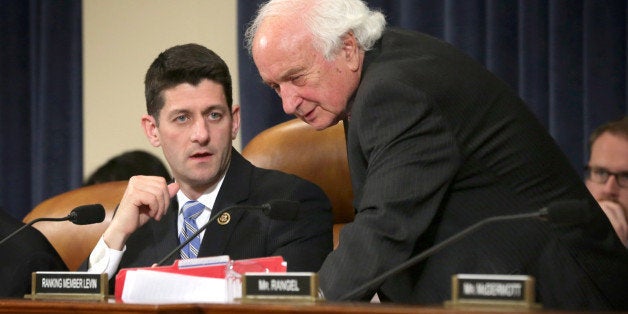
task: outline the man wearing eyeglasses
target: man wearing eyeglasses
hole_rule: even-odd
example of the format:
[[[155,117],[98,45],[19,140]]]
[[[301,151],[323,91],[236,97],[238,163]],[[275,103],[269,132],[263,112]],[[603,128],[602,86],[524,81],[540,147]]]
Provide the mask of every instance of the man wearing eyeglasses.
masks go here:
[[[589,162],[585,170],[586,178],[585,182],[587,187],[607,216],[623,244],[628,248],[628,115],[621,119],[607,123],[599,127],[591,134],[589,142],[590,152]]]

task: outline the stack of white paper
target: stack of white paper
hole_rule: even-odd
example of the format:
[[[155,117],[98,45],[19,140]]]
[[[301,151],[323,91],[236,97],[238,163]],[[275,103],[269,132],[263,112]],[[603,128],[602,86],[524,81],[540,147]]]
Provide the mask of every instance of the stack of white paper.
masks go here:
[[[122,295],[122,301],[126,303],[198,303],[202,302],[211,303],[228,303],[226,281],[224,278],[214,278],[193,276],[164,272],[138,269],[127,272]]]

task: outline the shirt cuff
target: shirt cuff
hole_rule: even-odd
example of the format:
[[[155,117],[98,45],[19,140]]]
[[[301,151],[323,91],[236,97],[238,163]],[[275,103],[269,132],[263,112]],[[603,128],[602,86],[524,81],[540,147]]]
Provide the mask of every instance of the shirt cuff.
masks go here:
[[[105,242],[102,236],[101,237],[93,250],[90,255],[89,260],[89,264],[88,273],[107,273],[110,279],[113,278],[116,272],[123,255],[126,250],[126,244],[121,251],[109,248]]]

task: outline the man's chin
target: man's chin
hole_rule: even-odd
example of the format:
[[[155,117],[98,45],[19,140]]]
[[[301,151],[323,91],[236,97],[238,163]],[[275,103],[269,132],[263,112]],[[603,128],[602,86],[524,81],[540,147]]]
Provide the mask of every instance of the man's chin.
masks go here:
[[[332,119],[330,120],[318,118],[311,121],[306,120],[302,120],[311,126],[315,129],[319,131],[323,130],[329,127],[336,125],[338,122],[338,120],[334,120]]]
[[[212,186],[212,185],[216,183],[217,179],[215,177],[209,176],[196,176],[192,177],[187,177],[186,180],[187,185],[194,190],[198,191],[199,190],[205,190]]]

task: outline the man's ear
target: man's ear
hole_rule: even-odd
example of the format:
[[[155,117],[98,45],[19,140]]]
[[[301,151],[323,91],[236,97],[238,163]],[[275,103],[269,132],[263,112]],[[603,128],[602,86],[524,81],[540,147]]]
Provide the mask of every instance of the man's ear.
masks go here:
[[[360,69],[361,63],[360,55],[361,51],[357,41],[353,33],[349,32],[342,37],[342,47],[341,51],[342,57],[346,62],[349,69],[353,71],[357,71]]]
[[[231,129],[232,136],[232,140],[236,140],[240,125],[240,106],[236,104],[232,104],[232,131]]]
[[[146,136],[153,147],[159,147],[160,145],[159,131],[157,126],[157,122],[153,116],[146,114],[142,115],[141,123],[143,128]]]

